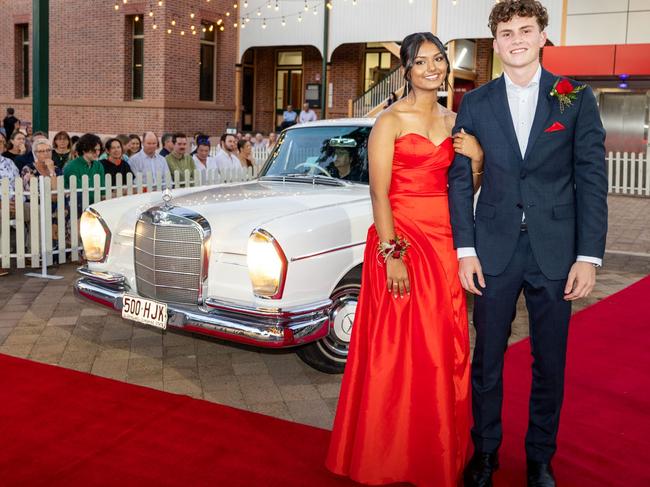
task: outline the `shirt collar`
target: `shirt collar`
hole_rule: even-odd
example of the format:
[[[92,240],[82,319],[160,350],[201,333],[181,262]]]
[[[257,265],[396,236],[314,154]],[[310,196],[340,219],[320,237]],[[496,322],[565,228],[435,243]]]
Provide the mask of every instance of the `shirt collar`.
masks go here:
[[[530,81],[527,86],[523,87],[516,84],[510,78],[504,70],[504,76],[506,87],[511,88],[515,88],[524,89],[532,87],[539,85],[541,77],[541,65],[539,65],[533,77]]]

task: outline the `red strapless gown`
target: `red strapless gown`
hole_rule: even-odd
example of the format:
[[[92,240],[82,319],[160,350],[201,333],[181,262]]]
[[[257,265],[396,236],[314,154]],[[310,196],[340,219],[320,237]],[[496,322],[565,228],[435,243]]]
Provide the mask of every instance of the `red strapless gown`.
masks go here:
[[[453,487],[459,485],[468,453],[470,422],[469,336],[465,295],[458,278],[457,256],[453,247],[447,193],[447,173],[454,156],[452,139],[448,138],[438,146],[419,134],[406,134],[396,140],[390,194],[390,200],[397,234],[404,235],[411,245],[405,258],[411,283],[411,296],[397,299],[387,292],[385,268],[376,255],[378,238],[374,225],[369,229],[364,260],[361,292],[326,465],[333,472],[370,485],[409,482],[418,486]]]

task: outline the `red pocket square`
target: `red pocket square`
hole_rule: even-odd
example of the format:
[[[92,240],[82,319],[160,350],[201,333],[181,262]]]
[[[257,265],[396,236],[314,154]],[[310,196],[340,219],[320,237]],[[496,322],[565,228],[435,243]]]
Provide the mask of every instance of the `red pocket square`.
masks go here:
[[[549,132],[547,133],[554,132],[564,130],[565,130],[565,126],[562,123],[558,122],[554,122],[551,126],[544,130],[546,131],[543,132]]]

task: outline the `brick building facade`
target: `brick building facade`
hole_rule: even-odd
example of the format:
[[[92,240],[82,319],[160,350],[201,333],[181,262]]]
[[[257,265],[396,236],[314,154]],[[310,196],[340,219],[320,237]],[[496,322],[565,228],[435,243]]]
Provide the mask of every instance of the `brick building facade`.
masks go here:
[[[50,131],[91,132],[103,134],[127,133],[153,130],[157,132],[182,130],[190,134],[199,131],[218,136],[228,126],[266,132],[276,129],[281,111],[278,101],[279,52],[300,51],[300,65],[292,67],[300,71],[294,109],[299,109],[309,83],[321,83],[322,59],[320,52],[313,46],[289,46],[257,47],[249,49],[241,60],[237,59],[239,33],[233,26],[236,16],[232,1],[199,2],[192,0],[165,2],[131,0],[127,4],[106,0],[50,0]],[[31,66],[32,0],[16,0],[3,6],[3,15],[0,19],[0,45],[8,46],[0,60],[0,111],[11,105],[20,119],[31,120]],[[399,63],[399,59],[377,44],[354,43],[341,45],[335,49],[328,65],[328,81],[331,88],[331,104],[328,108],[328,118],[348,117],[349,102],[364,92],[368,82],[367,55],[372,52],[387,54],[390,58],[386,70],[394,69]],[[201,30],[209,25],[214,31],[214,82],[212,100],[201,100]],[[482,39],[477,43],[476,86],[491,79],[492,52],[490,40]],[[134,69],[134,35],[142,40],[142,79],[138,83]],[[141,86],[140,96],[134,97],[134,85]],[[193,24],[198,34],[191,35]]]
[[[192,23],[189,14],[198,2],[191,0],[177,0],[158,7],[156,2],[133,1],[114,10],[114,1],[50,0],[50,130],[64,129],[74,132],[94,131],[100,133],[141,132],[147,128],[159,132],[170,130],[202,131],[219,134],[227,124],[234,124],[235,102],[235,67],[237,31],[231,27],[221,32],[216,24],[233,2],[221,0],[201,3]],[[5,50],[0,60],[0,108],[14,106],[18,118],[31,121],[31,96],[23,96],[21,28],[27,24],[31,45],[32,0],[15,0],[3,6],[3,14],[0,18],[0,45],[13,47]],[[216,40],[216,83],[213,101],[199,101],[200,34],[191,35],[190,25],[200,28],[202,22],[213,24]],[[133,27],[136,17],[143,23],[144,51],[142,99],[132,99],[132,53]],[[166,33],[173,20],[176,24],[170,34]],[[150,7],[155,15],[149,16]],[[186,35],[179,35],[182,28]]]

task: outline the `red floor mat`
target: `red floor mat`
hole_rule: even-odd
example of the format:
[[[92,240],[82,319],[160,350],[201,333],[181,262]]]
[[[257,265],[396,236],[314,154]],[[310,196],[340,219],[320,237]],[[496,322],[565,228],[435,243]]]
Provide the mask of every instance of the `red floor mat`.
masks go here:
[[[330,433],[326,431],[194,399],[15,358],[0,354],[0,486],[189,486],[333,486],[354,485],[331,475],[322,467]],[[646,301],[650,295],[650,277],[574,316],[571,327],[566,393],[558,452],[554,464],[560,487],[644,487],[650,485],[650,352],[650,307]],[[527,340],[509,348],[505,372],[504,443],[501,452],[501,468],[496,477],[496,487],[525,486],[525,463],[523,443],[527,420],[527,401],[530,384],[530,354]]]

